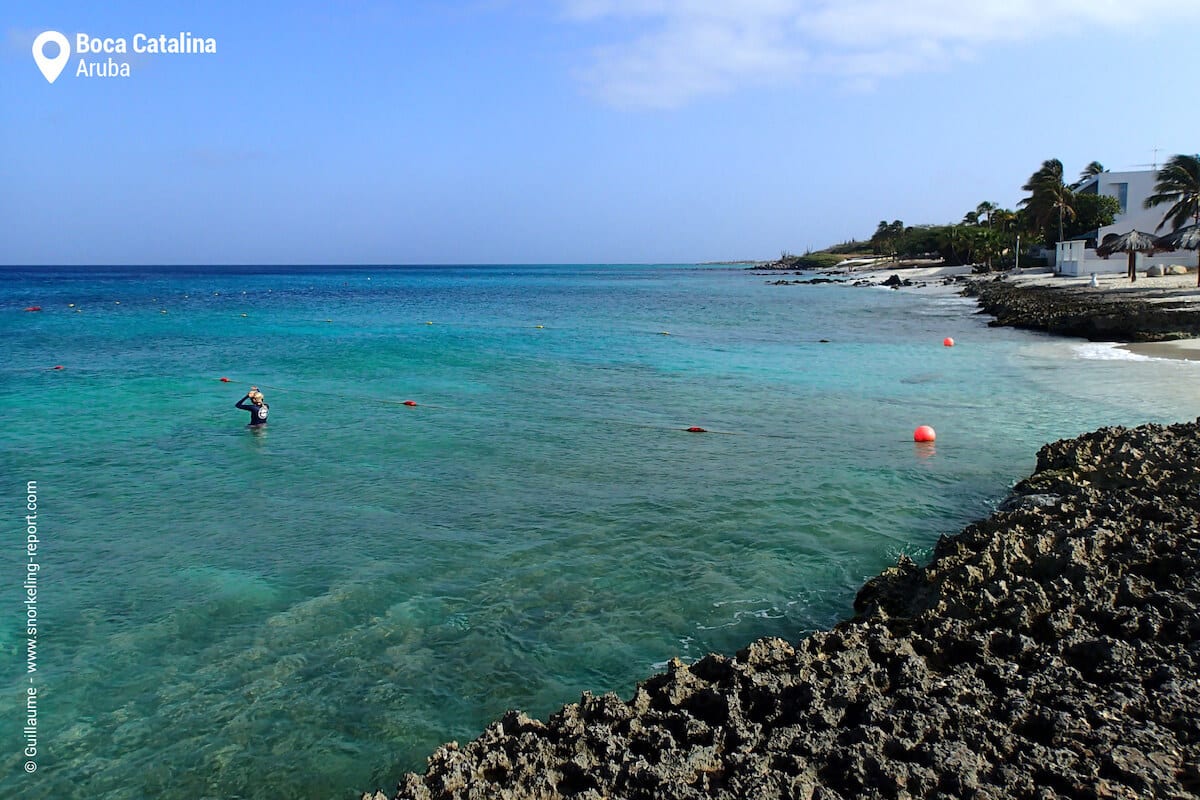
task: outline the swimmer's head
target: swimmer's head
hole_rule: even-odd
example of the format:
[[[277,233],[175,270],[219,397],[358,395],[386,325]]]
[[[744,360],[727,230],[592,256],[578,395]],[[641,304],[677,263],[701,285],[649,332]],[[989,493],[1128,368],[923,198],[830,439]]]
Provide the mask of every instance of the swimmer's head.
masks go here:
[[[264,400],[263,393],[256,391],[249,393],[249,400],[256,405],[261,405]]]

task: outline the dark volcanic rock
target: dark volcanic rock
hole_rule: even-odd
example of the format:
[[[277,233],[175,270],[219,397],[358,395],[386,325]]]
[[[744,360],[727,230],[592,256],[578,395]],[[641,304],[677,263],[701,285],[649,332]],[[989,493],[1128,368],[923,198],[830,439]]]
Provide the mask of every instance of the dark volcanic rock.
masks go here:
[[[446,745],[431,755],[425,775],[407,774],[394,797],[428,800],[435,798],[807,798],[1184,798],[1200,796],[1200,426],[1200,421],[1167,427],[1111,428],[1041,448],[1036,471],[994,515],[938,542],[930,565],[921,567],[905,557],[862,587],[855,601],[856,617],[793,645],[778,639],[759,640],[730,658],[712,654],[689,666],[679,661],[639,686],[630,701],[588,695],[542,722],[512,711],[467,746]]]
[[[962,293],[977,298],[982,311],[995,317],[991,325],[1023,328],[1085,338],[1095,341],[1157,341],[1200,336],[1200,306],[1182,301],[1155,302],[1090,292],[1081,288],[1021,285],[998,279],[988,281],[971,281]]]
[[[843,283],[844,281],[836,279],[816,277],[818,278],[795,280],[790,281],[783,279],[772,281],[768,281],[768,285],[817,285],[826,284]]]

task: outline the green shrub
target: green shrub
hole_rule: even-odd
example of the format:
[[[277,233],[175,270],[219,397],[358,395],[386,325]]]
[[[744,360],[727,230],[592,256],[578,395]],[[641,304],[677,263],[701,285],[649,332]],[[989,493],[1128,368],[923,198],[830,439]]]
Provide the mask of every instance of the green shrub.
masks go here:
[[[799,256],[792,256],[790,260],[792,265],[795,269],[808,270],[828,269],[834,267],[844,259],[841,256],[826,252],[815,252]]]

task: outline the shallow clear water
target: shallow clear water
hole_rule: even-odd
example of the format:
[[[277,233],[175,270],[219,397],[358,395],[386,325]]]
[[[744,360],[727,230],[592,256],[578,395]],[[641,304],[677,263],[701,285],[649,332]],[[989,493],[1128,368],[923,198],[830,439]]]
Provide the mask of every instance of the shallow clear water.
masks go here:
[[[670,658],[734,651],[760,635],[795,638],[847,616],[856,587],[903,552],[923,559],[936,539],[983,515],[1032,467],[1040,444],[1105,425],[1191,419],[1200,363],[1126,359],[1115,349],[988,327],[965,299],[834,286],[772,286],[743,270],[699,267],[548,267],[0,270],[0,498],[16,521],[5,558],[12,596],[21,597],[25,483],[39,482],[39,772],[22,770],[26,638],[19,626],[0,627],[2,796],[181,797],[346,797],[393,782],[445,739],[467,740],[511,706],[542,716],[586,690],[624,695]],[[233,404],[251,383],[263,387],[272,411],[267,431],[250,431]],[[938,429],[936,446],[914,445],[910,432],[921,423]]]

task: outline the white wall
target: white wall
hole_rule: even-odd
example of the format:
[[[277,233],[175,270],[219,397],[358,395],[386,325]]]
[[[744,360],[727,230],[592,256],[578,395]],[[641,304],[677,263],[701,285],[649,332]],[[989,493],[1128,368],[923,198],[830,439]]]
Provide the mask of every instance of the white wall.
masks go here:
[[[1104,236],[1110,233],[1122,234],[1134,229],[1153,234],[1164,234],[1172,231],[1169,224],[1160,229],[1158,227],[1170,205],[1161,205],[1148,210],[1143,208],[1145,199],[1153,194],[1157,179],[1157,171],[1151,170],[1130,172],[1116,172],[1102,173],[1098,176],[1098,193],[1118,198],[1121,184],[1126,184],[1126,209],[1116,216],[1113,225],[1100,228],[1098,242],[1102,242]]]
[[[1170,223],[1158,228],[1171,204],[1165,204],[1149,209],[1144,208],[1145,199],[1154,193],[1159,173],[1155,170],[1121,172],[1104,172],[1095,177],[1097,193],[1123,200],[1124,208],[1116,216],[1113,225],[1100,228],[1098,232],[1098,244],[1111,232],[1120,235],[1134,229],[1153,235],[1171,233]],[[1067,241],[1058,243],[1053,253],[1054,272],[1062,275],[1087,277],[1091,274],[1125,274],[1128,267],[1128,254],[1116,253],[1106,259],[1098,257],[1093,249],[1085,249],[1083,241]],[[1193,251],[1176,251],[1151,255],[1137,254],[1135,266],[1140,275],[1150,266],[1179,264],[1195,270],[1197,263],[1197,253]]]
[[[1125,274],[1128,268],[1128,255],[1123,253],[1115,254],[1107,259],[1099,258],[1093,249],[1085,249],[1083,240],[1058,243],[1056,250],[1056,272],[1063,275],[1074,276],[1087,276],[1093,273],[1100,274]],[[1135,264],[1139,274],[1145,270],[1144,255],[1139,253]]]

